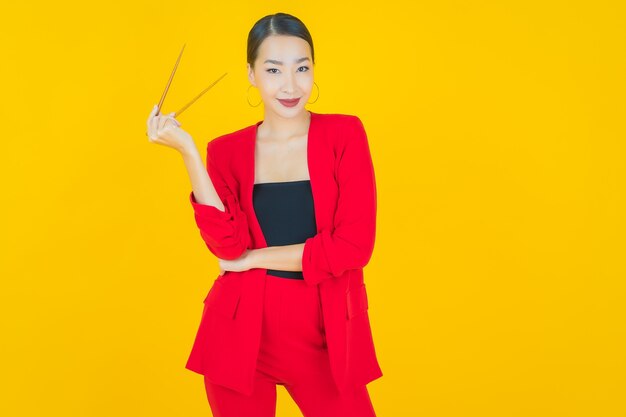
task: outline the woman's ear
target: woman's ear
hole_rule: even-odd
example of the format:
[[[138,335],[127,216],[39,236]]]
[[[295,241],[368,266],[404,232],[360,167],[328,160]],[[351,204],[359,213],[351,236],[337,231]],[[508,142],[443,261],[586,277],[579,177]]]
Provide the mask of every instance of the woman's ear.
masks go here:
[[[250,83],[253,83],[254,79],[254,73],[249,63],[247,65],[247,71],[248,79]]]

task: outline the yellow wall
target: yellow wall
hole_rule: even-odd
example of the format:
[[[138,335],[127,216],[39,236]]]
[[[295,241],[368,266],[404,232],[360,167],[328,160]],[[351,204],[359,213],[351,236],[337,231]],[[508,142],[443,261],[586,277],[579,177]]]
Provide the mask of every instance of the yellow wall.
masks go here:
[[[207,140],[261,120],[263,107],[251,108],[246,101],[246,40],[249,29],[261,16],[281,11],[297,15],[311,29],[316,49],[315,79],[320,88],[320,100],[307,108],[315,112],[356,114],[365,122],[378,179],[379,217],[376,251],[366,271],[374,336],[384,376],[368,386],[379,416],[608,417],[626,416],[625,253],[625,15],[622,1],[454,1],[370,3],[326,1],[166,2],[24,2],[2,6],[2,111],[0,248],[2,357],[0,416],[210,416],[200,376],[183,368],[200,318],[203,298],[219,268],[199,236],[187,198],[191,187],[180,156],[170,149],[147,142],[144,121],[161,94],[183,42],[187,45],[163,112],[174,111],[226,71],[230,73],[179,118],[203,153]],[[297,407],[280,387],[278,416],[298,416]]]

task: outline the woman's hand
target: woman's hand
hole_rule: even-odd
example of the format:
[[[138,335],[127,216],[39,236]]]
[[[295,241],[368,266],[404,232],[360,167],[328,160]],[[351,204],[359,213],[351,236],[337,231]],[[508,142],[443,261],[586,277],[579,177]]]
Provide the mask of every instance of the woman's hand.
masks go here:
[[[253,250],[247,249],[239,258],[232,260],[227,260],[218,258],[218,262],[220,267],[220,276],[224,275],[225,271],[242,272],[250,269],[254,267],[252,262],[253,258]]]
[[[156,115],[159,106],[155,105],[150,114],[147,121],[147,133],[150,142],[167,146],[175,149],[182,153],[187,150],[191,146],[195,146],[192,138],[187,132],[180,128],[180,122],[174,118],[175,111],[165,115]]]

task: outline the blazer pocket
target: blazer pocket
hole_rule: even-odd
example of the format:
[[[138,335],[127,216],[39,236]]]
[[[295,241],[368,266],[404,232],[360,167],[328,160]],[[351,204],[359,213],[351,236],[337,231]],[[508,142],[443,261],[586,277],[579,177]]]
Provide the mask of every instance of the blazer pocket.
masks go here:
[[[241,294],[241,287],[235,283],[225,282],[223,278],[218,278],[215,281],[204,301],[205,305],[220,315],[227,318],[231,319],[235,318]]]
[[[347,320],[351,319],[356,316],[367,311],[368,309],[368,303],[366,287],[364,283],[357,287],[348,289],[347,296],[346,304],[347,308]]]

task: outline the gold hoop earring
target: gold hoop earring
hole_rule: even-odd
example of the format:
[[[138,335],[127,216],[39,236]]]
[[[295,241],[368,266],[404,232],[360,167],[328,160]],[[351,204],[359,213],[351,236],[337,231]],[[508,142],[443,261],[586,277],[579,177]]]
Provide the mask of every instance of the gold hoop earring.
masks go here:
[[[247,90],[247,98],[246,96],[249,105],[252,107],[257,107],[261,104],[262,100],[256,105],[252,105],[250,102],[249,97],[249,91],[252,86],[254,85],[250,84]]]
[[[307,102],[307,104],[312,104],[314,103],[318,100],[320,91],[319,92],[319,87],[314,81],[314,85],[317,87],[318,93],[316,99],[312,102]]]

